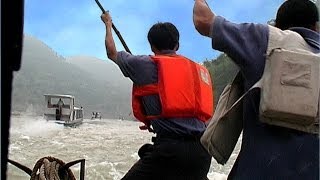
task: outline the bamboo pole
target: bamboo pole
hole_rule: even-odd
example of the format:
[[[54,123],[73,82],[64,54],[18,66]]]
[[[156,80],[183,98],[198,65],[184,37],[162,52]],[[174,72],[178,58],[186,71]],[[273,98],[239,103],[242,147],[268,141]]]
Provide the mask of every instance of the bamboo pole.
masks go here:
[[[132,54],[127,45],[122,37],[120,33],[113,23],[112,22],[112,27],[116,34],[120,40],[125,49],[128,53]],[[106,12],[98,0],[95,0],[95,1],[101,10],[103,14],[104,13]]]

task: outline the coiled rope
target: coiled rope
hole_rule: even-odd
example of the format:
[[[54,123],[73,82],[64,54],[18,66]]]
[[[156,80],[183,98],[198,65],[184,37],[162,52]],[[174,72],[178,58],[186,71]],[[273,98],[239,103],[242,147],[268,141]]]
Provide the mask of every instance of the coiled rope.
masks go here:
[[[33,170],[19,163],[9,159],[8,162],[14,165],[25,172],[30,175],[30,180],[76,180],[76,179],[73,173],[70,169],[70,167],[78,163],[81,163],[80,174],[80,180],[84,180],[85,159],[82,159],[70,162],[66,164],[61,160],[54,157],[48,156],[49,157],[44,157],[38,160],[35,165],[33,169]]]
[[[60,168],[66,164],[62,161],[56,158],[52,157],[45,157],[40,159],[39,159],[35,165],[31,174],[31,176],[30,180],[76,180],[72,171],[68,168],[64,170],[61,171]]]

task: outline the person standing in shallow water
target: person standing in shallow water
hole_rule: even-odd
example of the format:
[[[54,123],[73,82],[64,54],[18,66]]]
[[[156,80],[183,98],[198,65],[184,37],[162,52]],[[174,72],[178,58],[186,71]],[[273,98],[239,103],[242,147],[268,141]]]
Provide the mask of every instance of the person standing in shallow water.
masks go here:
[[[244,77],[244,82],[245,90],[247,90],[260,79],[263,73],[268,45],[271,41],[278,44],[283,43],[278,39],[274,39],[270,34],[270,30],[275,31],[280,34],[292,34],[299,35],[301,42],[297,41],[290,42],[291,47],[299,46],[299,43],[307,43],[308,52],[319,53],[319,28],[318,24],[319,18],[318,9],[314,3],[308,0],[288,0],[283,3],[278,10],[275,22],[275,28],[267,25],[250,23],[233,23],[220,16],[215,15],[210,9],[204,0],[196,0],[194,5],[193,14],[193,21],[196,29],[201,35],[206,36],[212,39],[212,47],[227,54],[240,67],[240,71]],[[310,134],[280,127],[273,126],[262,123],[259,119],[259,107],[260,93],[256,90],[244,99],[244,110],[243,134],[241,150],[233,167],[227,179],[291,179],[319,179],[319,139],[318,135]]]
[[[157,136],[152,138],[153,144],[146,144],[141,147],[138,152],[140,159],[136,162],[122,179],[125,180],[151,180],[155,179],[168,180],[182,180],[186,179],[199,180],[207,179],[207,174],[209,170],[211,162],[211,157],[203,147],[200,142],[200,138],[206,127],[205,122],[193,117],[187,118],[157,118],[150,121],[144,121],[147,125],[143,127],[154,132]],[[100,16],[106,27],[106,37],[105,42],[108,58],[118,65],[125,77],[129,77],[134,84],[133,95],[142,91],[136,90],[141,87],[158,82],[158,68],[151,56],[145,55],[136,56],[123,51],[117,52],[112,35],[112,20],[108,12]],[[148,34],[148,39],[155,58],[173,60],[178,59],[191,63],[175,53],[179,47],[179,32],[173,24],[167,22],[165,23],[158,23],[152,26]],[[148,95],[141,97],[142,101],[141,105],[146,115],[157,115],[161,113],[161,103],[158,95]],[[211,85],[210,86],[210,92],[212,92]],[[133,107],[134,112],[136,107]]]

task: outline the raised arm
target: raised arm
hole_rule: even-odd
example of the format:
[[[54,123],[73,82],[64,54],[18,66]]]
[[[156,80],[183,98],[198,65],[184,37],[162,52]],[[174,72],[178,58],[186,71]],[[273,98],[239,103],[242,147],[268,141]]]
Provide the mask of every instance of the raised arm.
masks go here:
[[[210,37],[211,31],[212,26],[215,18],[215,15],[211,10],[205,0],[195,0],[195,2],[193,10],[193,19],[194,25],[196,29],[201,35],[205,36]]]
[[[108,58],[115,62],[116,64],[117,58],[117,52],[113,37],[112,32],[112,19],[108,11],[101,15],[101,18],[105,25],[106,29],[105,41],[105,45],[107,53]]]

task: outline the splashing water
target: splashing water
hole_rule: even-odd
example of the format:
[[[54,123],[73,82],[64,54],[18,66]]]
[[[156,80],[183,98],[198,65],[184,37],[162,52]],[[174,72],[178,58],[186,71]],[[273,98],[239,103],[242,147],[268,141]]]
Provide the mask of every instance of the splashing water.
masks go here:
[[[53,156],[67,162],[83,158],[86,159],[86,166],[85,179],[117,180],[121,179],[130,168],[138,159],[137,151],[141,145],[150,142],[152,134],[139,130],[138,126],[141,125],[137,122],[107,119],[97,120],[85,120],[83,124],[75,128],[70,128],[50,122],[48,122],[41,117],[25,116],[14,116],[11,121],[10,137],[9,158],[18,162],[32,169],[38,159],[47,156]],[[213,158],[208,176],[210,180],[225,180],[239,152],[240,144],[238,143],[234,152],[227,164],[223,166],[217,164]],[[20,180],[29,178],[27,174],[13,166],[9,164],[8,169],[8,180]],[[79,178],[80,166],[78,165],[71,168],[77,179]]]

